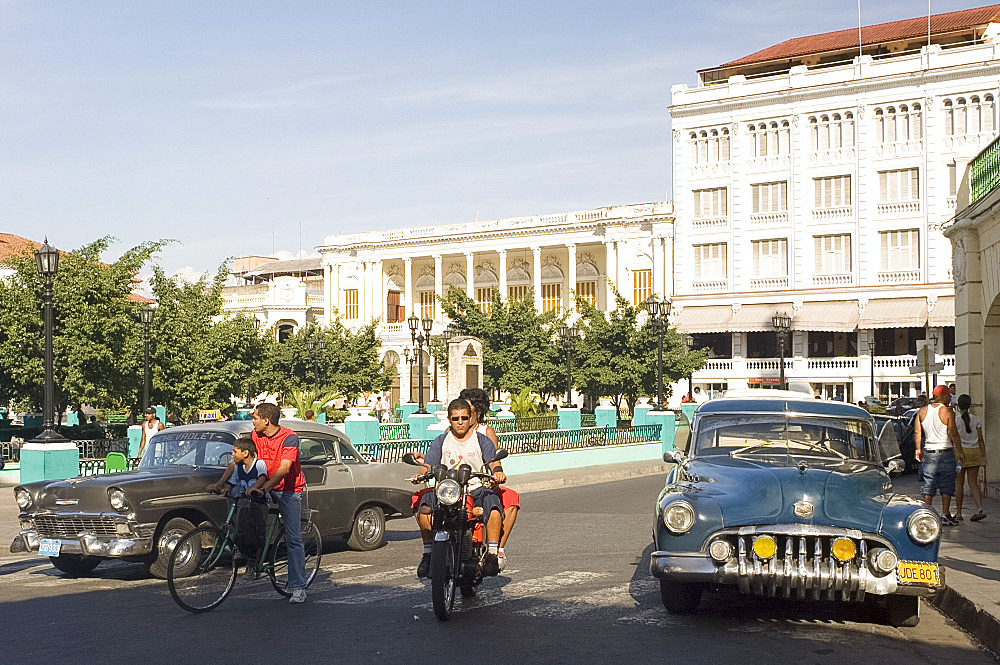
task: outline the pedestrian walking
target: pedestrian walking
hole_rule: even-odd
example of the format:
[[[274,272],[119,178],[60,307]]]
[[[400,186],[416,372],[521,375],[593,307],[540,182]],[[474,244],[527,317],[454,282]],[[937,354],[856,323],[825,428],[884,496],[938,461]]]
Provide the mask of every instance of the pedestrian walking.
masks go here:
[[[150,438],[159,431],[164,429],[164,424],[157,418],[155,408],[150,407],[145,409],[144,418],[142,425],[142,433],[139,450],[139,457],[141,457]]]
[[[377,399],[375,406],[375,413],[377,421],[381,423],[383,421],[384,409],[384,404],[381,395]]]
[[[979,521],[986,517],[983,507],[982,497],[979,484],[979,468],[986,466],[986,452],[981,423],[975,415],[970,413],[971,395],[963,394],[956,399],[959,412],[957,426],[964,455],[964,462],[956,477],[955,512],[955,520],[963,521],[962,512],[963,508],[964,490],[963,484],[967,478],[970,492],[978,511],[970,517],[970,521]]]
[[[921,463],[921,493],[926,504],[931,507],[935,495],[941,493],[943,514],[940,522],[945,525],[955,525],[959,522],[950,514],[951,500],[955,493],[956,466],[964,461],[960,437],[955,424],[955,417],[950,408],[951,393],[947,385],[937,385],[932,392],[932,402],[918,411],[914,419],[915,423],[914,430],[915,458]]]

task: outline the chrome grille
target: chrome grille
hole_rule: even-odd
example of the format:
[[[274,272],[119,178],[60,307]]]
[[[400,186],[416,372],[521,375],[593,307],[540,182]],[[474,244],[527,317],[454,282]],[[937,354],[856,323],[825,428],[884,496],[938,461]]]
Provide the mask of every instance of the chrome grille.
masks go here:
[[[115,521],[110,518],[95,516],[35,516],[34,522],[41,538],[77,538],[81,532],[91,533],[97,536],[115,537],[116,533]]]
[[[885,546],[878,541],[841,534],[825,534],[821,535],[785,533],[760,529],[751,534],[742,533],[722,536],[733,546],[737,556],[738,585],[742,593],[751,595],[818,600],[862,600],[865,593],[865,584],[868,573],[865,561],[869,548]],[[831,550],[834,540],[847,537],[855,544],[855,558],[843,563],[833,557]],[[760,535],[769,535],[775,539],[777,547],[775,555],[765,560],[757,556],[752,549],[754,539]]]

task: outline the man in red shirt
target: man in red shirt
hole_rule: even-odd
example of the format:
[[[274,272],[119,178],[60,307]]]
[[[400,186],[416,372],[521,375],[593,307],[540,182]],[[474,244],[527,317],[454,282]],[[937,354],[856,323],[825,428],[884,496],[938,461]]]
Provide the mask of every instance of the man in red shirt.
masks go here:
[[[281,414],[277,405],[270,403],[260,403],[252,413],[253,429],[251,436],[258,452],[258,457],[264,461],[268,471],[268,479],[263,488],[264,492],[273,491],[277,494],[280,512],[284,523],[288,565],[288,589],[291,593],[290,603],[301,603],[305,601],[305,588],[306,584],[304,544],[301,535],[301,494],[305,481],[299,458],[299,439],[295,432],[278,424]]]

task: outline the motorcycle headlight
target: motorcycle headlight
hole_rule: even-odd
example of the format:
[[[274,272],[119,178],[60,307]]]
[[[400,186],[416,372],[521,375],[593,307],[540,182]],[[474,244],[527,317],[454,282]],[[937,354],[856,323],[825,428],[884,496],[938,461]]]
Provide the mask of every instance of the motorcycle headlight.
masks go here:
[[[15,490],[15,501],[22,510],[26,510],[32,506],[32,499],[30,494],[27,490],[21,489]]]
[[[124,491],[119,488],[110,488],[108,493],[110,505],[117,511],[122,512],[128,509],[129,505]]]
[[[908,534],[913,541],[919,544],[924,545],[934,541],[940,536],[940,523],[938,518],[932,511],[925,509],[918,509],[911,514],[907,520],[907,530]]]
[[[445,479],[436,486],[436,495],[439,501],[446,505],[452,505],[456,503],[460,500],[462,493],[460,484],[456,481],[451,479]]]
[[[687,501],[681,500],[670,503],[663,511],[662,519],[667,529],[676,534],[682,534],[688,532],[693,526],[695,522],[695,512],[692,506]]]

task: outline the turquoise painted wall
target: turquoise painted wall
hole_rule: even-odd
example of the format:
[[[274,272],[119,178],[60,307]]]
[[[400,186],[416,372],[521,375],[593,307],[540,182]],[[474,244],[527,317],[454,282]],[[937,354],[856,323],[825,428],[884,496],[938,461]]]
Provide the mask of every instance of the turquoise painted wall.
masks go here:
[[[625,462],[662,460],[661,442],[653,442],[646,444],[636,444],[524,454],[510,456],[503,461],[503,466],[506,473],[511,476],[522,474],[618,463]]]

